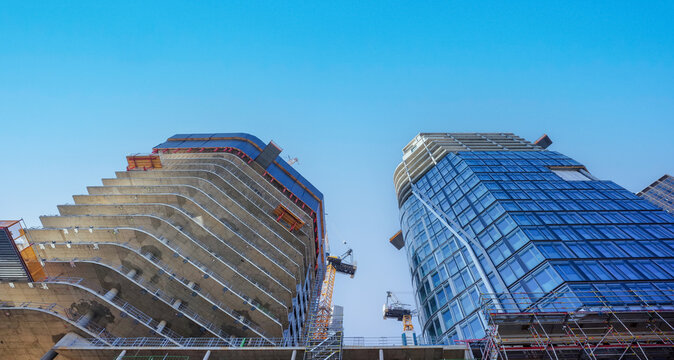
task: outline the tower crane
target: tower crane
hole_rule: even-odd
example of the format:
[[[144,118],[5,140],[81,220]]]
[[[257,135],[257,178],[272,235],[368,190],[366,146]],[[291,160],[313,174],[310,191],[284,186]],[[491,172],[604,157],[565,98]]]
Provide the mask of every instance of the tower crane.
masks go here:
[[[352,279],[354,277],[357,267],[354,263],[353,258],[353,251],[350,249],[340,256],[327,256],[327,266],[324,280],[321,288],[321,292],[319,300],[318,310],[316,314],[314,337],[322,339],[326,338],[328,326],[330,322],[332,310],[332,300],[335,278],[337,272],[349,275]]]
[[[403,340],[403,345],[406,345],[410,339],[415,346],[417,343],[411,316],[418,314],[416,310],[412,310],[410,305],[402,303],[392,291],[387,291],[387,296],[386,301],[383,307],[383,318],[388,319],[392,318],[403,322],[403,332],[402,336]]]
[[[324,277],[318,298],[318,303],[313,305],[314,314],[308,329],[305,357],[306,360],[313,359],[341,359],[341,352],[342,336],[341,325],[338,330],[334,326],[330,327],[332,315],[332,298],[336,273],[341,273],[346,274],[353,278],[355,274],[357,267],[353,258],[353,251],[350,249],[340,256],[332,256],[328,255],[326,259],[327,263]],[[341,324],[341,319],[332,319],[334,323]]]

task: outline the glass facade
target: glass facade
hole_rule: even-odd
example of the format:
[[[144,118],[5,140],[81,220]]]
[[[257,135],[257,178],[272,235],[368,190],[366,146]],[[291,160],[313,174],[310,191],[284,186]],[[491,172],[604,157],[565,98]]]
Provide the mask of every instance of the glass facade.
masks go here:
[[[400,217],[423,336],[452,343],[456,340],[482,338],[485,333],[485,321],[480,311],[482,293],[514,294],[522,309],[553,291],[557,293],[593,292],[620,306],[622,294],[647,291],[661,302],[674,305],[674,217],[612,182],[596,180],[575,160],[553,151],[459,151],[450,153],[435,162],[423,175],[412,182],[412,193],[400,201]],[[589,302],[578,296],[579,307]]]
[[[674,177],[668,175],[664,175],[659,179],[637,194],[640,196],[666,211],[670,213],[674,213]]]

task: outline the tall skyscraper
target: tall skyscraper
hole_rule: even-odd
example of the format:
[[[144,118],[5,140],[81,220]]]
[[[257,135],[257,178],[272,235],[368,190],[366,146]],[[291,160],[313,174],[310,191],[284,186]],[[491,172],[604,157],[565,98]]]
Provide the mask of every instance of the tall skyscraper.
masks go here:
[[[674,177],[666,174],[638,193],[637,195],[649,201],[659,207],[672,214],[674,213]]]
[[[399,236],[391,241],[398,247],[404,247],[408,260],[423,333],[426,337],[451,342],[483,338],[490,322],[479,308],[488,300],[494,308],[529,313],[516,329],[532,329],[529,320],[536,309],[558,306],[565,301],[575,310],[591,308],[600,302],[614,306],[674,305],[674,217],[611,181],[597,179],[580,163],[559,153],[546,150],[551,141],[545,136],[533,144],[511,133],[421,133],[403,148],[402,161],[395,171],[394,180],[400,212],[403,244]],[[549,352],[549,343],[539,347]],[[555,319],[555,323],[562,324],[564,319]],[[528,334],[520,338],[536,338]]]
[[[53,346],[60,333],[71,332],[109,345],[115,338],[152,337],[163,339],[169,346],[182,344],[184,338],[204,337],[224,340],[234,337],[256,338],[269,345],[285,345],[297,343],[307,316],[309,300],[317,270],[326,265],[322,245],[324,241],[323,194],[279,156],[281,149],[273,143],[266,144],[249,134],[180,134],[155,147],[152,154],[129,156],[127,171],[118,172],[115,178],[103,179],[103,186],[87,187],[88,195],[74,195],[74,204],[58,205],[59,215],[41,216],[42,228],[22,230],[17,222],[0,222],[0,306],[8,314],[1,321],[24,336],[3,340],[1,353],[16,352],[18,358],[37,359]],[[41,332],[27,325],[40,311],[52,314],[48,321],[60,323],[55,334],[47,325]],[[32,332],[37,340],[27,341]]]

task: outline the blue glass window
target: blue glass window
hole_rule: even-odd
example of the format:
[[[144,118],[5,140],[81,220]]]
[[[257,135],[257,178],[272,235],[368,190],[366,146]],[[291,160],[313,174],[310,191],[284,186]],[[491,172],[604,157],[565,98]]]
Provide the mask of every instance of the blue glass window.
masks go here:
[[[519,256],[521,260],[524,264],[527,269],[531,269],[538,265],[543,259],[543,258],[539,251],[534,247],[530,246],[530,247],[522,251]]]
[[[529,239],[520,231],[518,230],[513,232],[506,238],[506,242],[511,246],[509,247],[515,251],[519,249],[529,241]]]
[[[563,279],[567,281],[581,281],[586,280],[579,272],[571,263],[554,263],[554,267],[558,272]]]
[[[552,259],[573,257],[572,253],[566,248],[563,244],[555,242],[548,243],[537,243],[536,245],[546,258]]]
[[[515,224],[510,218],[507,214],[500,219],[500,220],[496,222],[496,225],[499,230],[502,234],[507,234],[515,228]]]
[[[436,298],[437,296],[438,307],[443,307],[447,302],[447,298],[444,291],[442,289],[437,293]]]
[[[446,329],[453,327],[454,323],[451,313],[449,310],[445,310],[442,314],[443,323],[444,323]]]

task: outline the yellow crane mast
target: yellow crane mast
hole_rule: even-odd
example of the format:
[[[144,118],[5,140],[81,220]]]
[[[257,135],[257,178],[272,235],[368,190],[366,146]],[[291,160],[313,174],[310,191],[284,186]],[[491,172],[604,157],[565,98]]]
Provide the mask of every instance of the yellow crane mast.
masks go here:
[[[316,316],[316,331],[314,334],[314,339],[324,339],[327,335],[327,330],[330,322],[332,310],[332,301],[335,277],[337,272],[346,274],[353,278],[357,267],[353,263],[352,249],[350,249],[340,257],[334,256],[327,256],[328,263],[324,280],[322,285],[318,309]],[[345,261],[347,257],[351,259],[350,263]]]
[[[332,298],[336,273],[341,273],[349,275],[353,278],[357,268],[353,260],[352,250],[350,249],[341,256],[329,256],[326,258],[327,264],[323,281],[321,284],[320,293],[318,300],[312,307],[315,311],[312,318],[309,320],[304,358],[306,360],[341,360],[342,348],[342,339],[341,318],[333,319]]]

